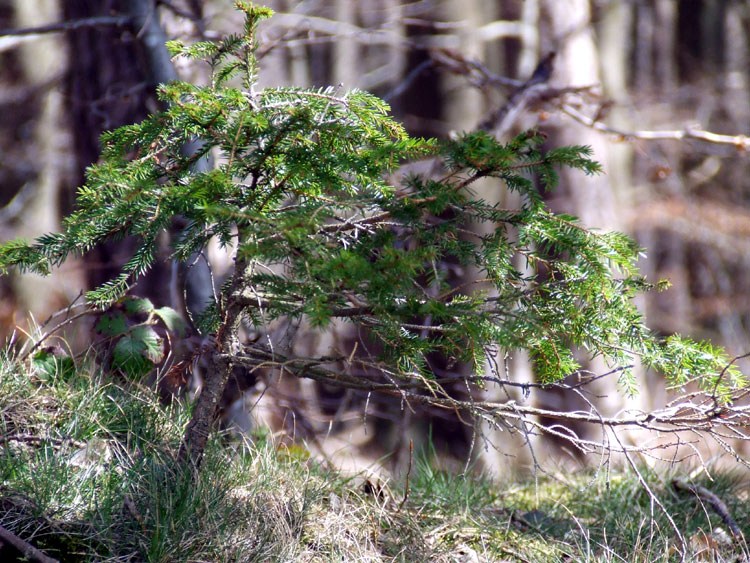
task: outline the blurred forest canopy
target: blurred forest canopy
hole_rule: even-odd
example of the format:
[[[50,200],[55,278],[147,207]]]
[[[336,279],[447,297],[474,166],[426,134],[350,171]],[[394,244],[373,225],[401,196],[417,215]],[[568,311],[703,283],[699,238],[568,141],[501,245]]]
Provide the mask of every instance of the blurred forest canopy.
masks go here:
[[[711,339],[734,356],[750,351],[750,192],[746,133],[750,132],[749,65],[750,3],[737,1],[657,0],[643,2],[592,0],[415,0],[310,0],[303,2],[267,1],[278,14],[261,28],[261,85],[360,87],[384,98],[411,134],[447,138],[455,131],[473,130],[495,115],[492,131],[503,138],[535,126],[547,135],[549,146],[590,145],[607,174],[594,178],[565,178],[548,202],[554,210],[579,216],[587,226],[628,232],[648,251],[640,269],[653,281],[667,277],[674,286],[667,292],[647,294],[640,306],[654,329]],[[153,3],[143,0],[89,0],[78,2],[12,0],[0,6],[0,28],[32,28],[70,22],[64,31],[0,36],[0,155],[0,235],[5,239],[57,230],[61,216],[70,209],[74,189],[83,183],[83,170],[98,159],[100,132],[141,119],[159,107],[154,94],[155,84],[178,77],[199,84],[207,80],[205,68],[176,61],[172,70],[156,53],[165,39],[211,39],[237,30],[241,23],[229,1],[172,0]],[[93,287],[118,270],[124,253],[115,246],[98,249],[95,259],[70,264],[51,279],[2,278],[0,326],[7,333],[31,310],[39,319],[67,304],[82,287]],[[632,404],[611,394],[611,381],[601,382],[597,407],[606,415],[628,407],[649,410],[668,400],[652,375],[640,374],[643,391]],[[183,297],[176,272],[168,266],[146,278],[136,292],[179,308]],[[459,458],[470,448],[471,438],[458,421],[433,414],[429,422]],[[295,399],[306,390],[285,386],[276,393],[276,425],[291,424],[278,405],[309,423],[312,432],[328,426],[296,411]],[[556,52],[552,75],[520,105],[515,94],[549,52]],[[316,414],[324,418],[343,414],[348,398],[317,388]],[[425,431],[425,421],[380,404],[382,424]],[[568,397],[551,391],[533,396],[536,405],[563,410],[583,407]],[[476,187],[482,198],[513,206],[513,195],[489,179]],[[411,430],[391,430],[385,451],[398,450],[397,463],[405,463]],[[512,376],[522,383],[535,380],[528,362],[520,355],[508,362]],[[362,452],[373,454],[371,441],[363,437]],[[739,366],[747,374],[750,364],[741,359]],[[214,264],[221,271],[221,255]]]

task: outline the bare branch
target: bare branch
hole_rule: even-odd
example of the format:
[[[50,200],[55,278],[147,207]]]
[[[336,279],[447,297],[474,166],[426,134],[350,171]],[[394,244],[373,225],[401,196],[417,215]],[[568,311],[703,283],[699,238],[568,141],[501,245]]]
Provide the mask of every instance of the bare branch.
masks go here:
[[[453,412],[463,419],[480,418],[495,426],[501,424],[506,430],[517,431],[521,428],[528,435],[546,434],[566,441],[582,453],[626,453],[653,456],[658,452],[693,444],[690,436],[697,434],[716,439],[729,454],[737,455],[726,440],[731,439],[749,440],[742,430],[750,424],[750,406],[717,406],[709,392],[694,392],[683,395],[664,408],[652,412],[628,411],[605,417],[583,394],[583,388],[600,377],[617,374],[619,370],[613,370],[600,376],[588,377],[577,385],[551,384],[546,388],[560,388],[578,393],[587,404],[589,410],[567,411],[539,408],[514,401],[498,402],[455,398],[445,386],[458,382],[478,383],[480,378],[453,378],[429,379],[417,373],[397,372],[375,359],[348,357],[344,355],[300,358],[287,357],[259,346],[244,347],[243,354],[225,358],[255,371],[266,370],[289,373],[297,377],[312,379],[329,385],[366,393],[376,392],[401,398],[407,405]],[[632,429],[649,431],[658,439],[632,444],[624,444],[616,436],[616,429]],[[571,427],[576,424],[592,424],[603,428],[602,441],[581,438]],[[483,383],[491,381],[499,385],[519,385],[499,378],[481,378]],[[527,393],[542,386],[530,385]],[[615,437],[615,443],[609,441],[610,435]]]
[[[0,37],[9,36],[39,35],[49,33],[56,33],[90,27],[111,26],[121,27],[127,25],[131,22],[131,18],[127,16],[97,16],[81,19],[54,23],[41,26],[26,28],[0,30]]]
[[[750,150],[750,137],[743,135],[727,135],[710,132],[695,126],[688,126],[680,130],[673,130],[653,131],[647,130],[627,131],[612,127],[595,118],[591,118],[578,110],[570,104],[561,103],[557,106],[566,114],[578,122],[585,126],[604,133],[615,135],[625,140],[639,139],[652,141],[659,140],[667,140],[676,141],[695,140],[722,145],[730,145],[743,152]]]
[[[200,13],[202,8],[200,4],[193,6],[193,11],[185,10],[176,5],[170,0],[158,0],[158,5],[163,6],[178,16],[187,19],[193,23],[201,36],[205,36],[205,24],[203,20],[200,16]]]
[[[705,130],[696,125],[689,125],[682,129],[657,131],[649,130],[628,131],[610,126],[600,120],[606,108],[612,104],[611,100],[599,100],[599,109],[594,117],[590,117],[569,103],[565,103],[564,96],[570,93],[591,94],[592,86],[556,88],[534,77],[540,78],[544,75],[536,72],[545,70],[544,64],[550,62],[543,59],[530,79],[524,83],[495,75],[480,61],[465,57],[459,53],[445,49],[431,51],[431,61],[434,66],[438,66],[454,74],[464,76],[470,84],[477,88],[502,87],[514,86],[518,88],[500,109],[488,117],[479,127],[485,129],[497,129],[501,133],[513,124],[517,116],[535,102],[544,101],[552,104],[580,124],[600,132],[617,136],[623,140],[676,141],[694,140],[719,145],[729,145],[742,152],[750,151],[750,136],[720,134]]]
[[[500,109],[488,116],[478,127],[494,133],[496,137],[501,138],[517,120],[519,115],[527,108],[532,101],[542,96],[549,87],[546,84],[552,73],[556,52],[550,52],[540,61],[529,79],[520,86]]]

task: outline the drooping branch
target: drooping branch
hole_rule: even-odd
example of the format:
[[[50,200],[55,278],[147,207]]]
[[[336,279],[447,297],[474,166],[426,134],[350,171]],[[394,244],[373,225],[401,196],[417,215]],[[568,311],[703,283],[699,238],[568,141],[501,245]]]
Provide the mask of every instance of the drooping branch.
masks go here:
[[[473,415],[496,425],[517,427],[522,423],[530,432],[547,434],[566,441],[583,453],[633,453],[651,455],[669,448],[689,445],[691,437],[702,434],[715,438],[729,454],[735,451],[725,439],[750,440],[743,430],[750,425],[750,406],[738,404],[748,390],[737,390],[729,400],[719,401],[716,395],[709,392],[693,392],[677,397],[664,408],[649,412],[640,411],[620,413],[613,416],[603,416],[589,400],[589,410],[563,411],[535,407],[515,401],[499,402],[455,398],[445,386],[461,382],[484,385],[517,386],[522,384],[498,377],[466,378],[457,376],[432,379],[417,373],[405,373],[396,371],[379,360],[347,356],[289,357],[256,345],[244,347],[242,353],[228,359],[254,372],[266,370],[277,373],[286,373],[341,388],[368,393],[375,392],[398,397],[409,405]],[[581,438],[570,428],[579,424],[593,425],[609,431],[636,429],[652,432],[663,440],[636,444],[617,444]],[[584,376],[580,383],[527,384],[527,394],[537,389],[560,389],[583,396],[588,385],[599,378],[618,374],[621,370],[617,369],[594,377]]]

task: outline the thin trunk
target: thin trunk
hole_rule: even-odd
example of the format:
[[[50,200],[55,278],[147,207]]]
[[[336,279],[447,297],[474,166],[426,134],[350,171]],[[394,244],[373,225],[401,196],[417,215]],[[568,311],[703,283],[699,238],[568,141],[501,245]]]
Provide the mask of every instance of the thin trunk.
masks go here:
[[[538,62],[540,53],[540,42],[539,23],[540,13],[539,0],[524,0],[522,8],[521,20],[524,25],[520,36],[521,46],[518,62],[518,74],[523,77],[530,76],[534,70]]]
[[[653,69],[653,38],[655,30],[653,8],[649,3],[637,3],[635,10],[636,14],[635,69],[635,85],[637,90],[641,92],[650,92],[654,78]]]
[[[232,357],[240,353],[241,347],[239,336],[243,306],[236,301],[243,289],[247,275],[248,265],[246,261],[235,254],[235,263],[231,282],[223,308],[222,323],[216,338],[216,348],[212,360],[212,369],[207,371],[189,423],[186,428],[184,437],[178,455],[178,462],[182,464],[189,461],[194,469],[199,469],[205,451],[206,443],[217,414],[219,403],[232,371],[233,366]]]
[[[677,22],[677,6],[675,0],[658,0],[655,5],[655,17],[658,33],[654,33],[655,76],[658,81],[661,90],[667,92],[675,92],[677,84]]]

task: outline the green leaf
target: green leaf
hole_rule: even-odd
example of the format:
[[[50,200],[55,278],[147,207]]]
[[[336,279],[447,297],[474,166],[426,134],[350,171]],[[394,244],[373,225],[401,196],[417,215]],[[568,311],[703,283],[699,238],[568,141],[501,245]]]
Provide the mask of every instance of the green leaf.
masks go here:
[[[153,369],[155,365],[163,359],[164,353],[162,340],[151,326],[138,326],[118,341],[113,350],[112,361],[112,368],[121,370],[132,377],[141,377]]]
[[[96,323],[94,329],[98,332],[106,336],[118,336],[124,334],[128,331],[128,323],[127,318],[123,312],[119,311],[111,311],[103,314]]]
[[[126,297],[123,301],[126,313],[131,314],[147,314],[154,310],[154,305],[148,298],[140,298]]]
[[[181,317],[177,311],[170,307],[165,306],[154,310],[154,312],[165,324],[169,330],[181,338],[185,336],[187,331],[187,326],[185,322]]]
[[[60,378],[67,381],[75,372],[75,364],[74,360],[58,347],[48,347],[41,350],[35,354],[32,360],[32,364],[38,371],[42,375],[49,379]]]

